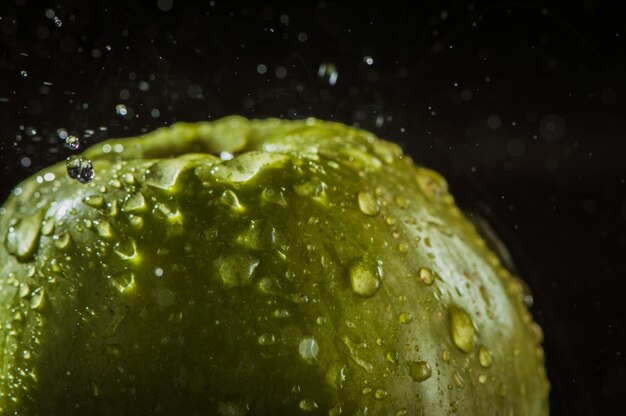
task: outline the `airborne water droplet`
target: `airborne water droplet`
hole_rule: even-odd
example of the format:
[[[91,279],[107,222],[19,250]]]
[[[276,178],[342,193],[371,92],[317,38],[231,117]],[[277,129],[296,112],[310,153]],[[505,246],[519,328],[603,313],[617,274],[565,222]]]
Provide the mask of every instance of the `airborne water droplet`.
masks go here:
[[[359,295],[368,298],[374,296],[380,288],[382,276],[382,263],[366,259],[358,262],[350,268],[350,281],[353,291]]]
[[[329,85],[333,86],[336,84],[339,74],[336,65],[332,63],[321,63],[318,69],[318,77],[326,80]]]
[[[70,135],[66,137],[65,142],[65,147],[71,150],[78,150],[80,146],[80,139],[74,135]]]
[[[409,374],[413,380],[418,382],[422,382],[430,378],[432,374],[431,368],[427,362],[423,361],[408,361]]]
[[[66,163],[67,172],[69,177],[78,181],[84,184],[89,182],[94,179],[95,174],[92,161],[81,156],[72,155],[67,158]]]
[[[470,352],[474,347],[476,339],[476,329],[472,320],[469,314],[460,308],[454,306],[450,308],[450,331],[453,342],[459,349],[465,352]]]

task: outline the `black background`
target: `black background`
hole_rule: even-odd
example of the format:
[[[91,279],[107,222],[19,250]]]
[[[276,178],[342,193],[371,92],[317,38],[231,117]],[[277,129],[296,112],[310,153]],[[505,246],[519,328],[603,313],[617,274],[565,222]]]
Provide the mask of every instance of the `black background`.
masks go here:
[[[507,2],[406,2],[348,3],[320,2],[251,3],[167,0],[135,2],[1,0],[0,13],[0,201],[21,180],[70,153],[62,145],[63,130],[78,135],[86,146],[108,137],[135,135],[180,120],[208,120],[235,113],[251,117],[324,118],[361,126],[400,144],[419,163],[436,169],[446,177],[461,207],[486,216],[513,254],[516,264],[535,295],[533,313],[544,329],[553,415],[626,415],[625,309],[626,269],[626,96],[624,88],[626,69],[626,9],[617,1]],[[333,65],[339,75],[332,86]]]

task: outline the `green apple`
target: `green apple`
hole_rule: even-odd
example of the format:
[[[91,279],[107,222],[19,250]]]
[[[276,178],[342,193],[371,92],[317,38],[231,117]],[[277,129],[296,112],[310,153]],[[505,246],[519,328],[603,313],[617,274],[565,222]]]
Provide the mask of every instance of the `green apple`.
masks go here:
[[[18,185],[0,213],[0,413],[4,415],[425,415],[548,415],[548,384],[545,374],[540,330],[522,301],[523,285],[500,262],[455,204],[443,177],[417,165],[396,146],[360,129],[313,119],[297,121],[230,118],[195,124],[179,123],[140,137],[104,141],[82,154],[94,163],[95,178],[85,185],[66,176],[65,164],[56,164]]]

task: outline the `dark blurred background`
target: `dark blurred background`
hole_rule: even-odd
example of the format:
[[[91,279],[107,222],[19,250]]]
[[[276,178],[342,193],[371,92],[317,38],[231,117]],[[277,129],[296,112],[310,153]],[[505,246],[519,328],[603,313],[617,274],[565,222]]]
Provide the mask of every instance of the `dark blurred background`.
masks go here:
[[[2,0],[0,7],[0,201],[21,180],[68,155],[62,140],[68,133],[78,135],[86,146],[110,137],[136,135],[173,122],[215,119],[233,113],[250,117],[323,118],[360,126],[401,145],[417,162],[442,172],[462,207],[486,218],[511,251],[516,264],[535,296],[533,313],[544,329],[553,415],[626,415],[626,226],[626,6],[602,1],[433,2],[254,2],[157,0],[145,1],[66,1]]]

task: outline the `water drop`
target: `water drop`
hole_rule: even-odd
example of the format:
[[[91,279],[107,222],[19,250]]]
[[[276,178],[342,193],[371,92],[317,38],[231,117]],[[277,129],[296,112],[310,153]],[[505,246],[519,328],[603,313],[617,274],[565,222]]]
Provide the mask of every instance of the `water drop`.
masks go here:
[[[126,116],[128,112],[128,110],[126,106],[122,104],[118,104],[115,108],[116,114],[120,116]]]
[[[122,259],[127,260],[131,260],[136,259],[137,253],[136,244],[134,239],[130,238],[130,239],[116,243],[114,247],[114,252]]]
[[[429,268],[423,267],[419,269],[419,277],[422,283],[426,285],[431,285],[434,281],[433,275],[431,270]]]
[[[414,381],[421,382],[425,381],[431,377],[432,373],[431,368],[427,362],[423,361],[410,361],[407,363],[409,371],[409,374]]]
[[[221,279],[225,287],[238,287],[249,286],[251,283],[253,274],[259,263],[258,259],[248,256],[230,256],[226,257],[222,256],[215,260],[214,264]]]
[[[378,214],[380,210],[379,203],[375,196],[368,192],[360,192],[358,195],[358,204],[361,211],[367,215],[374,216]]]
[[[31,292],[30,286],[26,283],[22,283],[20,286],[19,291],[19,295],[21,298],[25,298],[29,296]]]
[[[37,288],[33,293],[30,302],[30,308],[37,311],[41,312],[45,308],[47,301],[47,297],[45,292],[43,288]]]
[[[382,276],[383,274],[381,262],[373,262],[366,259],[358,262],[350,268],[350,281],[353,291],[359,295],[368,298],[374,296],[378,291],[380,289]]]
[[[71,237],[69,233],[67,231],[63,231],[62,233],[55,237],[54,242],[55,247],[59,249],[64,250],[68,247],[71,241]]]
[[[38,246],[44,211],[42,210],[29,216],[19,222],[15,225],[9,228],[6,238],[6,243],[8,251],[21,261],[26,261],[30,259],[36,250]]]
[[[121,272],[115,275],[110,278],[111,282],[116,289],[121,293],[125,293],[131,290],[135,287],[135,277],[133,273],[126,271]]]
[[[112,229],[112,228],[109,222],[105,220],[101,221],[96,222],[96,228],[97,234],[101,237],[106,239],[111,238],[113,234]]]
[[[82,157],[82,156],[73,155],[67,158],[66,163],[67,172],[69,177],[78,181],[84,184],[89,182],[94,179],[95,174],[92,162],[88,159]]]
[[[318,76],[326,81],[329,85],[333,86],[336,84],[339,74],[336,65],[332,63],[321,63],[318,69]]]
[[[491,367],[492,363],[492,357],[491,353],[489,349],[483,346],[482,345],[479,349],[479,361],[482,367],[487,368]]]
[[[236,211],[243,211],[244,207],[241,205],[237,196],[232,190],[225,190],[220,197],[220,202]]]
[[[64,24],[63,23],[61,19],[56,16],[55,16],[53,20],[55,25],[55,26],[60,27]]]
[[[28,72],[25,70],[21,70],[20,73],[20,75],[24,78],[28,77]]]
[[[304,399],[299,402],[299,408],[304,411],[313,411],[319,407],[317,403],[312,400]]]
[[[54,219],[52,218],[48,218],[43,221],[41,229],[41,233],[45,236],[49,236],[50,235],[54,232],[55,224]]]
[[[124,202],[122,206],[122,210],[126,213],[135,213],[142,212],[147,210],[147,206],[145,198],[143,194],[139,193],[134,193],[136,194],[129,195]]]
[[[70,135],[66,137],[65,142],[65,147],[71,150],[78,150],[80,146],[80,142],[79,138],[73,135]]]
[[[103,207],[104,203],[104,199],[102,196],[98,195],[91,195],[93,196],[88,196],[83,199],[83,203],[90,206],[95,208],[99,208]]]
[[[464,386],[464,380],[458,370],[455,370],[453,374],[452,375],[452,380],[457,387],[459,388],[463,388]]]
[[[314,338],[304,338],[299,345],[299,351],[300,355],[303,359],[308,360],[315,359],[319,351],[319,346],[317,342],[316,342]]]
[[[275,336],[272,334],[267,334],[267,333],[259,336],[257,341],[259,345],[267,346],[275,344]]]
[[[400,323],[405,324],[407,324],[411,322],[413,318],[413,315],[410,313],[402,313],[401,315],[400,313],[399,319]]]
[[[267,202],[283,206],[287,206],[287,202],[284,197],[282,190],[270,188],[267,188],[262,191],[261,196],[262,199]]]
[[[455,306],[450,308],[450,331],[453,342],[459,349],[465,352],[470,352],[474,347],[476,340],[476,329],[472,320],[469,314],[463,310]]]
[[[177,180],[184,171],[191,166],[190,160],[179,158],[161,160],[153,164],[147,171],[145,177],[145,183],[150,186],[164,190],[172,190],[176,184]]]
[[[381,400],[385,399],[388,396],[388,392],[385,390],[380,388],[375,391],[374,396],[376,399]]]

